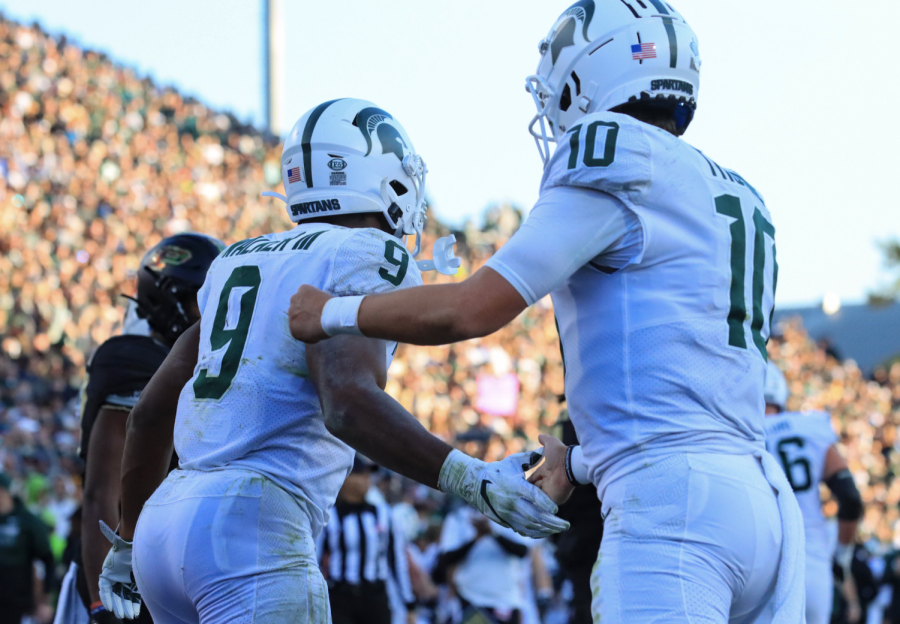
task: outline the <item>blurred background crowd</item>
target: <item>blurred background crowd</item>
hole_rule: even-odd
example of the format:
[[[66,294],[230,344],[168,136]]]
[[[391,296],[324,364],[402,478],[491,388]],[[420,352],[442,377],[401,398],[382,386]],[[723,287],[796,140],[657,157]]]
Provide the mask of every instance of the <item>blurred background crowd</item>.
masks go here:
[[[12,491],[47,525],[58,569],[46,571],[52,576],[64,569],[67,542],[78,526],[70,520],[80,503],[79,394],[85,363],[93,348],[122,329],[124,294],[134,293],[131,278],[144,252],[165,236],[190,229],[231,242],[291,227],[283,206],[259,193],[280,188],[280,144],[231,117],[163,88],[104,57],[32,28],[0,19],[0,466],[12,479]],[[390,370],[388,390],[432,432],[495,459],[535,445],[538,433],[552,431],[564,413],[564,375],[552,309],[545,299],[495,335],[447,347],[402,347]],[[793,395],[788,409],[828,411],[867,507],[859,535],[866,548],[859,555],[872,580],[859,584],[873,613],[892,615],[895,552],[900,548],[900,482],[893,480],[900,457],[895,450],[900,412],[900,363],[879,367],[870,378],[827,346],[811,341],[797,322],[787,322],[770,344],[770,354],[787,375]],[[449,504],[437,495],[386,476],[381,486],[389,502],[396,504],[421,567],[431,569]],[[454,230],[463,267],[459,279],[478,269],[516,230],[523,216],[511,206],[489,208],[483,219]],[[548,579],[532,596],[544,609],[545,621],[565,621],[566,585],[554,577],[553,545],[540,546]],[[450,231],[432,218],[423,250]],[[834,516],[837,505],[826,501],[826,513]]]

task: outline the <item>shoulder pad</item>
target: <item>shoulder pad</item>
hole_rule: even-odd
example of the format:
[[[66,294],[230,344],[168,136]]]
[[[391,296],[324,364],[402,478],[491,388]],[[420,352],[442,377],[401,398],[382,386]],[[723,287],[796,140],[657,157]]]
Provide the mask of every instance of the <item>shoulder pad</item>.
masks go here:
[[[595,189],[620,197],[637,195],[649,189],[651,178],[651,137],[662,131],[642,123],[626,115],[609,112],[599,112],[582,117],[577,124],[571,128],[559,143],[545,170],[540,190],[556,186],[571,186]]]
[[[167,356],[169,348],[150,337],[137,334],[124,334],[109,338],[96,349],[90,359],[88,366],[127,365],[137,360],[147,360],[160,362]]]
[[[105,342],[95,351],[88,365],[88,384],[86,389],[88,396],[104,402],[109,395],[130,396],[141,391],[168,355],[168,348],[149,337],[136,335],[123,335],[111,338]]]
[[[359,228],[350,235],[336,248],[331,283],[332,293],[337,296],[370,294],[414,286],[422,284],[421,275],[416,263],[402,241],[382,231],[371,228]]]
[[[810,415],[816,419],[817,428],[818,426],[825,437],[836,438],[836,433],[833,427],[830,414],[825,412],[816,412]]]

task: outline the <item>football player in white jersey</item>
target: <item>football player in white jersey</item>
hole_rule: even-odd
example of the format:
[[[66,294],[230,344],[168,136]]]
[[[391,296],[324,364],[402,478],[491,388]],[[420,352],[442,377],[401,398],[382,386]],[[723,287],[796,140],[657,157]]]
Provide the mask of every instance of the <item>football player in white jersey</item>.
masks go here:
[[[779,465],[764,449],[763,384],[776,272],[774,226],[761,195],[742,178],[680,139],[693,117],[700,85],[700,59],[696,36],[679,13],[665,0],[580,0],[563,13],[539,47],[539,70],[526,81],[539,111],[530,125],[545,165],[539,198],[524,225],[486,265],[465,281],[367,296],[337,298],[306,285],[291,299],[291,332],[308,343],[339,334],[354,334],[419,344],[440,344],[490,334],[547,294],[552,296],[564,354],[569,412],[583,446],[567,450],[559,441],[545,437],[545,461],[531,477],[560,502],[572,491],[564,470],[568,456],[571,480],[594,482],[607,520],[594,577],[594,616],[596,622],[753,622],[771,601],[778,621],[800,622],[803,611],[803,536],[799,508]]]
[[[140,608],[140,591],[157,624],[233,622],[329,622],[327,590],[315,560],[314,542],[352,465],[355,448],[390,469],[463,498],[494,520],[530,536],[544,536],[567,528],[550,497],[524,479],[525,452],[491,465],[463,454],[433,436],[383,390],[396,343],[350,336],[342,342],[307,347],[290,337],[287,313],[289,295],[306,282],[339,296],[384,292],[422,284],[415,257],[425,220],[425,166],[401,125],[387,112],[364,100],[342,99],[319,105],[298,120],[283,148],[282,165],[289,213],[297,228],[232,244],[213,263],[197,298],[203,319],[183,336],[145,390],[129,421],[122,471],[122,515],[118,536],[106,530],[114,546],[99,580],[104,603],[120,617],[133,617]],[[164,480],[163,460],[174,441],[180,467]],[[408,253],[403,235],[416,235],[416,253]]]
[[[830,416],[823,412],[801,413],[785,412],[789,390],[783,374],[774,363],[769,362],[765,382],[765,420],[766,442],[769,452],[779,460],[793,488],[803,516],[806,544],[806,624],[826,624],[831,621],[833,598],[832,554],[834,549],[823,512],[818,483],[824,482],[838,501],[838,543],[835,557],[843,571],[845,581],[842,590],[848,605],[848,620],[855,623],[860,618],[860,607],[850,571],[858,525],[863,509],[862,499],[844,458],[836,447],[837,438],[832,428]]]

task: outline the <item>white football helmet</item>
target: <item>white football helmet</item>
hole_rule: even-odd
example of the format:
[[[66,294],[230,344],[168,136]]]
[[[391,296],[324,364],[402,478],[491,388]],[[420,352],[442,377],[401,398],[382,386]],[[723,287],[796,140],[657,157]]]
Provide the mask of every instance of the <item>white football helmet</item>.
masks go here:
[[[421,238],[426,219],[425,184],[427,169],[423,160],[416,152],[404,128],[388,113],[369,101],[347,98],[323,103],[304,114],[294,126],[284,144],[281,164],[286,197],[273,193],[263,193],[286,201],[290,218],[296,222],[329,214],[382,213],[394,230],[394,236],[416,235],[415,257],[420,250]]]
[[[680,127],[686,128],[693,117],[699,91],[700,58],[696,36],[680,14],[666,0],[579,0],[561,15],[546,38],[539,43],[541,59],[536,73],[526,78],[526,88],[532,95],[538,112],[528,125],[545,165],[549,158],[549,142],[556,142],[585,114],[608,110],[623,104],[638,101],[671,108]],[[550,125],[549,135],[544,121]]]
[[[767,365],[764,387],[765,404],[776,405],[781,411],[785,411],[789,393],[789,389],[785,377],[779,368],[770,360]]]

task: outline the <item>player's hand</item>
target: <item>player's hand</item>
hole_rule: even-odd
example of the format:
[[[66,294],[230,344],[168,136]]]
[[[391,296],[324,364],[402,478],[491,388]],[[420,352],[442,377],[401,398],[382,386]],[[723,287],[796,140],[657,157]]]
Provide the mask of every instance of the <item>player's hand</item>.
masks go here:
[[[141,598],[132,571],[132,543],[127,542],[120,537],[107,525],[101,519],[100,524],[101,533],[111,542],[112,546],[104,562],[99,581],[100,598],[105,608],[119,618],[128,619],[134,619],[138,617],[141,607]]]
[[[43,603],[38,605],[35,611],[34,618],[39,624],[50,624],[54,618],[54,612],[52,607],[49,604]]]
[[[539,538],[546,537],[569,528],[569,523],[555,516],[558,506],[539,489],[527,482],[524,477],[524,468],[530,464],[531,452],[525,452],[512,455],[500,462],[488,463],[473,458],[455,449],[448,456],[441,470],[439,484],[442,491],[460,496],[493,521],[526,537]]]
[[[308,344],[314,344],[329,337],[322,328],[321,319],[323,309],[328,300],[333,296],[312,286],[303,284],[292,297],[288,313],[290,330],[293,337],[298,340]]]
[[[557,504],[561,504],[568,500],[575,488],[569,481],[566,475],[565,464],[567,446],[553,436],[542,434],[538,438],[544,449],[543,454],[544,460],[529,477],[528,481],[537,486]]]
[[[846,617],[848,624],[856,624],[861,621],[862,614],[861,607],[858,601],[856,601],[847,603]]]

